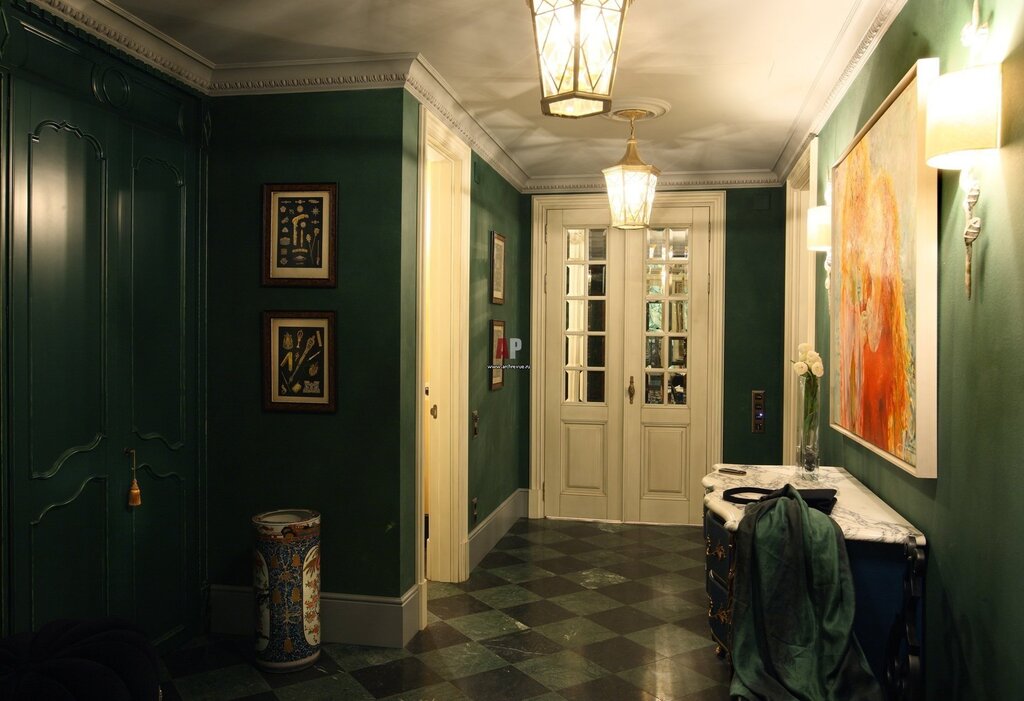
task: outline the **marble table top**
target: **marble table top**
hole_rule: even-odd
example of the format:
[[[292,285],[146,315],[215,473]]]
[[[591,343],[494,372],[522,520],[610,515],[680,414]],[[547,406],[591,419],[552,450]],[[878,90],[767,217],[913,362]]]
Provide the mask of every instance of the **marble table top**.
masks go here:
[[[841,528],[847,540],[890,543],[902,543],[907,536],[915,536],[919,545],[925,545],[925,537],[921,532],[844,469],[839,467],[820,467],[817,480],[808,480],[799,475],[796,466],[740,465],[715,464],[714,470],[701,480],[705,490],[704,505],[723,519],[727,530],[734,531],[742,518],[745,505],[726,502],[722,497],[723,490],[735,487],[760,487],[777,489],[791,482],[797,489],[832,488],[837,490],[837,501],[831,516]],[[721,466],[747,470],[745,476],[719,472]]]

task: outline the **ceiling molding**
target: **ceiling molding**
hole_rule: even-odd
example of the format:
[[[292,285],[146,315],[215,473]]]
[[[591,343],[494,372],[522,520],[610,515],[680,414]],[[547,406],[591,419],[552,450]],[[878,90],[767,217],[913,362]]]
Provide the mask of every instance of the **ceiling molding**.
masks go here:
[[[405,88],[454,131],[483,159],[518,190],[522,193],[530,177],[505,150],[503,146],[463,107],[456,93],[429,63],[420,55],[411,65]]]
[[[212,76],[213,64],[136,17],[119,8],[115,9],[102,0],[30,0],[54,15],[120,49],[130,56],[200,92],[208,93]]]
[[[224,64],[215,66],[208,94],[215,97],[233,95],[241,95],[396,88],[405,87],[412,64],[418,59],[414,53],[375,57],[371,60],[340,59],[325,61],[290,61],[244,64]]]
[[[867,27],[861,34],[861,39],[840,74],[838,70],[843,56],[850,55],[850,41],[844,43],[841,38],[833,48],[832,56],[836,59],[824,65],[800,113],[794,122],[794,127],[776,162],[774,170],[779,176],[780,181],[784,181],[810,139],[819,132],[861,71],[864,65],[873,53],[881,38],[906,4],[907,0],[881,0],[877,11]],[[843,33],[843,37],[852,34],[848,31]],[[825,90],[829,91],[822,101]]]
[[[784,181],[780,180],[774,172],[765,170],[739,171],[685,172],[662,173],[658,179],[658,191],[701,189],[724,189],[770,187],[781,186]],[[521,190],[525,194],[547,194],[589,192],[603,192],[607,189],[602,176],[568,177],[546,177],[530,178]]]

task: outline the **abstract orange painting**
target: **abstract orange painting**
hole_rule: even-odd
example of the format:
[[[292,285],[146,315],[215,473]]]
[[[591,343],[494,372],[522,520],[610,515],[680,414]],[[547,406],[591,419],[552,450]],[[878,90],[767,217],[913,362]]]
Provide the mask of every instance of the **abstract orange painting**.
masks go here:
[[[915,475],[934,478],[936,457],[936,212],[936,172],[924,164],[923,127],[927,86],[938,73],[937,58],[919,61],[863,128],[833,168],[833,235],[832,242],[830,402],[831,426]]]

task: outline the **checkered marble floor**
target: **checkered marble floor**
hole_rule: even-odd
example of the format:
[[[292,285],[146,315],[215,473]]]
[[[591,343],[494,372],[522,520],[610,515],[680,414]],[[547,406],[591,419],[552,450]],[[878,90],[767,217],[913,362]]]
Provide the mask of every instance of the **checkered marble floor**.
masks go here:
[[[707,625],[707,598],[704,588],[703,537],[700,527],[668,527],[521,519],[462,584],[429,583],[429,624],[403,650],[326,643],[317,665],[303,671],[285,675],[262,673],[254,665],[248,639],[216,638],[165,655],[165,700],[242,699],[249,701],[388,700],[485,701],[536,699],[540,701],[727,701],[729,666],[715,656]]]

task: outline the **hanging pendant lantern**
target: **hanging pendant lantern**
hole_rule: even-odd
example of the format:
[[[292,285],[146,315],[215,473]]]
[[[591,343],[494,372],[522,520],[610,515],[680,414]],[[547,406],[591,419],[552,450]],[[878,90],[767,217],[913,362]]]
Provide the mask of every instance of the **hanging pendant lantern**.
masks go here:
[[[542,97],[541,104],[543,114],[574,118],[606,113],[610,110],[612,89],[623,23],[627,8],[634,0],[526,0],[533,16],[534,38],[538,56]]]
[[[635,120],[653,116],[648,110],[620,110],[614,114],[630,120],[630,132],[625,154],[618,164],[602,171],[605,177],[611,213],[612,226],[621,229],[645,229],[649,224],[660,169],[644,163],[638,155],[635,134]]]

